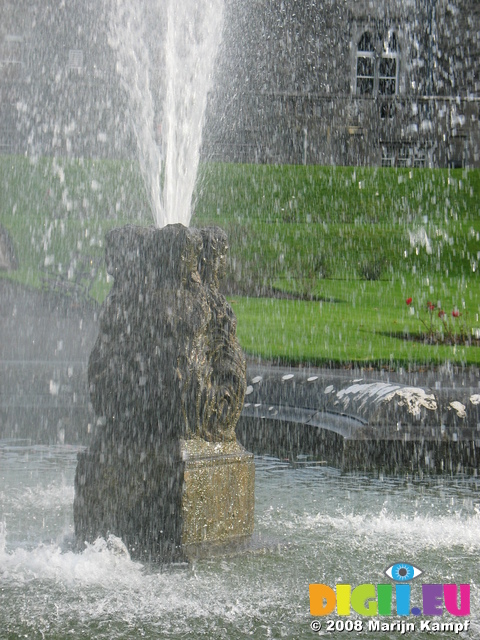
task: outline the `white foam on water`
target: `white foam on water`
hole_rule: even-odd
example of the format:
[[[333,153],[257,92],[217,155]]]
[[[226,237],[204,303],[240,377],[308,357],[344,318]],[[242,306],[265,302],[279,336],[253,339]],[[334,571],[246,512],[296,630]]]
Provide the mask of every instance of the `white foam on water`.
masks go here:
[[[258,461],[256,492],[256,532],[264,541],[274,540],[276,544],[254,554],[199,561],[187,567],[156,568],[132,560],[121,540],[113,536],[95,541],[80,553],[73,552],[63,539],[72,532],[73,473],[76,459],[70,452],[59,450],[55,459],[57,483],[52,475],[51,457],[46,464],[44,452],[28,451],[28,474],[21,478],[17,472],[26,457],[13,452],[2,470],[9,483],[0,495],[0,522],[4,519],[8,527],[0,526],[0,587],[3,596],[0,625],[12,637],[43,637],[148,638],[212,637],[218,640],[249,637],[309,637],[308,583],[318,581],[335,584],[338,579],[358,581],[380,579],[390,560],[415,560],[427,577],[426,581],[456,582],[461,571],[472,587],[472,634],[477,633],[479,600],[477,560],[480,546],[480,520],[476,487],[433,482],[425,486],[404,486],[401,482],[348,477],[333,469],[294,469],[285,463],[267,459]],[[51,529],[58,534],[55,542],[41,543],[45,532],[39,519],[30,524],[28,544],[23,542],[21,525],[40,510],[52,519],[60,505],[63,518]],[[7,530],[11,521],[12,538]]]
[[[385,510],[376,515],[370,513],[362,514],[343,514],[336,517],[320,513],[316,515],[304,514],[303,525],[307,528],[316,528],[323,527],[327,530],[334,531],[336,535],[350,541],[350,547],[360,547],[364,545],[365,539],[390,541],[399,548],[412,548],[412,542],[417,551],[424,549],[433,548],[440,550],[461,547],[468,553],[478,552],[480,548],[480,516],[448,515],[435,517],[418,514],[411,516],[393,514]],[[296,522],[291,524],[296,527]]]
[[[4,528],[0,545],[0,581],[5,584],[10,583],[24,584],[31,581],[42,582],[53,582],[64,587],[74,588],[92,586],[110,589],[127,585],[131,588],[140,579],[142,565],[132,561],[121,540],[112,536],[107,541],[101,538],[89,546],[81,554],[71,551],[63,552],[60,546],[55,544],[40,544],[31,550],[20,548],[10,551],[6,551],[6,537]]]
[[[73,485],[68,485],[63,482],[59,483],[53,482],[46,486],[39,485],[6,491],[0,491],[0,506],[4,509],[23,509],[33,507],[47,510],[69,505],[73,504],[74,493],[74,489]]]
[[[259,579],[258,567],[255,571],[256,579],[240,579],[238,573],[242,571],[237,561],[220,560],[203,564],[200,570],[195,567],[171,569],[163,573],[131,560],[120,539],[110,536],[109,540],[99,539],[82,553],[64,552],[57,545],[40,545],[32,550],[17,549],[9,553],[5,551],[5,544],[0,545],[0,586],[5,590],[11,587],[16,591],[20,588],[28,599],[28,609],[24,613],[24,622],[32,629],[40,628],[42,619],[49,617],[51,627],[56,617],[59,628],[65,629],[71,620],[77,625],[95,626],[111,619],[117,627],[125,627],[119,637],[131,637],[125,634],[126,629],[140,625],[146,625],[157,630],[155,634],[147,637],[164,637],[169,634],[185,634],[193,624],[208,637],[225,637],[216,634],[216,625],[230,625],[239,630],[239,637],[258,629],[260,619],[272,617],[272,606],[281,606],[289,596],[283,584],[269,584],[268,601],[265,601],[264,582]],[[18,612],[18,603],[10,602],[11,609]],[[55,608],[48,606],[48,602],[55,602]],[[101,633],[93,637],[104,637]]]

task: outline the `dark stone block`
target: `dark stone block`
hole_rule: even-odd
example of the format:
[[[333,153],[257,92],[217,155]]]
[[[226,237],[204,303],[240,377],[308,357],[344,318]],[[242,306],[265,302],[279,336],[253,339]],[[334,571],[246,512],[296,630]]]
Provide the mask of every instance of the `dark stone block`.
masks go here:
[[[184,478],[184,441],[198,440],[209,443],[236,443],[235,428],[242,409],[246,386],[245,361],[236,337],[236,319],[224,296],[219,292],[218,284],[225,271],[227,244],[226,234],[219,228],[188,229],[180,225],[170,225],[162,229],[129,226],[111,231],[106,238],[107,271],[115,278],[114,285],[101,310],[99,335],[90,356],[88,372],[92,404],[103,425],[97,432],[87,453],[80,454],[75,483],[74,521],[77,539],[80,544],[111,533],[120,536],[134,555],[149,558],[176,559],[182,538],[181,506]]]

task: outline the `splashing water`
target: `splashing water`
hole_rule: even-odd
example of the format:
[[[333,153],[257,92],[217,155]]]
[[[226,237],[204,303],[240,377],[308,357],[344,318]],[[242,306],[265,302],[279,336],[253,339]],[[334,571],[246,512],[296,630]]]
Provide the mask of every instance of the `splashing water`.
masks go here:
[[[0,441],[2,484],[0,491],[0,588],[3,596],[0,611],[0,637],[134,639],[205,637],[221,640],[240,640],[247,637],[311,639],[308,583],[385,583],[385,569],[397,560],[407,560],[425,572],[412,586],[412,603],[418,604],[423,583],[471,583],[471,639],[480,637],[480,574],[477,560],[480,547],[480,524],[479,479],[466,477],[390,478],[348,474],[326,467],[306,464],[297,468],[272,458],[256,458],[256,513],[255,528],[261,544],[254,553],[205,559],[161,569],[133,562],[119,537],[100,538],[77,554],[69,545],[73,531],[72,496],[78,448],[60,445],[48,447],[24,445]],[[405,635],[396,632],[380,634],[383,640],[399,640]],[[452,633],[435,633],[435,639],[452,640]],[[431,634],[418,631],[414,639],[431,639]]]
[[[211,88],[214,64],[221,38],[223,22],[223,0],[166,0],[146,0],[143,4],[128,0],[116,0],[112,14],[109,42],[117,54],[117,70],[128,95],[130,114],[137,143],[140,165],[156,224],[159,228],[176,221],[188,226],[191,215],[191,203],[199,161],[203,125],[208,93]],[[155,46],[161,40],[163,47]]]

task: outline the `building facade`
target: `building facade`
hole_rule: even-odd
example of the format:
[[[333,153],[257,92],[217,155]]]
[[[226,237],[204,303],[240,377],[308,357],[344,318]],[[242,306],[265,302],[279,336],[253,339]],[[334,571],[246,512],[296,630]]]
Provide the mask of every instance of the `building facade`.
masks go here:
[[[115,58],[108,43],[108,7],[101,3],[54,0],[47,2],[29,2],[25,0],[4,0],[0,9],[0,152],[58,155],[113,157],[124,155],[132,150],[132,140],[126,115],[127,107],[126,98],[119,85],[115,68]]]
[[[250,0],[246,3],[230,0],[226,5],[225,32],[206,120],[203,156],[226,161],[391,166],[479,166],[480,38],[480,3],[476,0]],[[136,153],[127,99],[116,71],[116,59],[109,42],[109,5],[105,3],[53,0],[46,5],[19,0],[5,0],[0,9],[0,152],[126,157]]]
[[[248,161],[393,166],[479,166],[479,120],[480,80],[479,74],[480,4],[474,0],[345,0],[259,1],[250,4],[250,13],[240,12],[229,20],[227,41],[234,54],[226,52],[218,87],[229,87],[215,98],[220,108],[215,115],[215,134],[208,137],[213,154],[217,148],[219,156]]]

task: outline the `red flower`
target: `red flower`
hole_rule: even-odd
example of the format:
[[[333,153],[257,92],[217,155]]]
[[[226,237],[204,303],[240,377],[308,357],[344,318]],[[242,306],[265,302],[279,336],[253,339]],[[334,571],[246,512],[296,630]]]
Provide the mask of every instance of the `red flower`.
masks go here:
[[[412,297],[410,297],[406,299],[406,303],[408,307],[409,306],[412,304]]]
[[[460,316],[460,312],[458,310],[454,310],[452,311],[452,315],[454,318],[458,318]]]
[[[442,319],[444,318],[446,314],[445,315],[445,311],[441,310],[438,313],[438,317]]]
[[[427,306],[429,311],[431,312],[435,309],[435,305],[431,302],[429,302],[431,301],[427,302]]]

